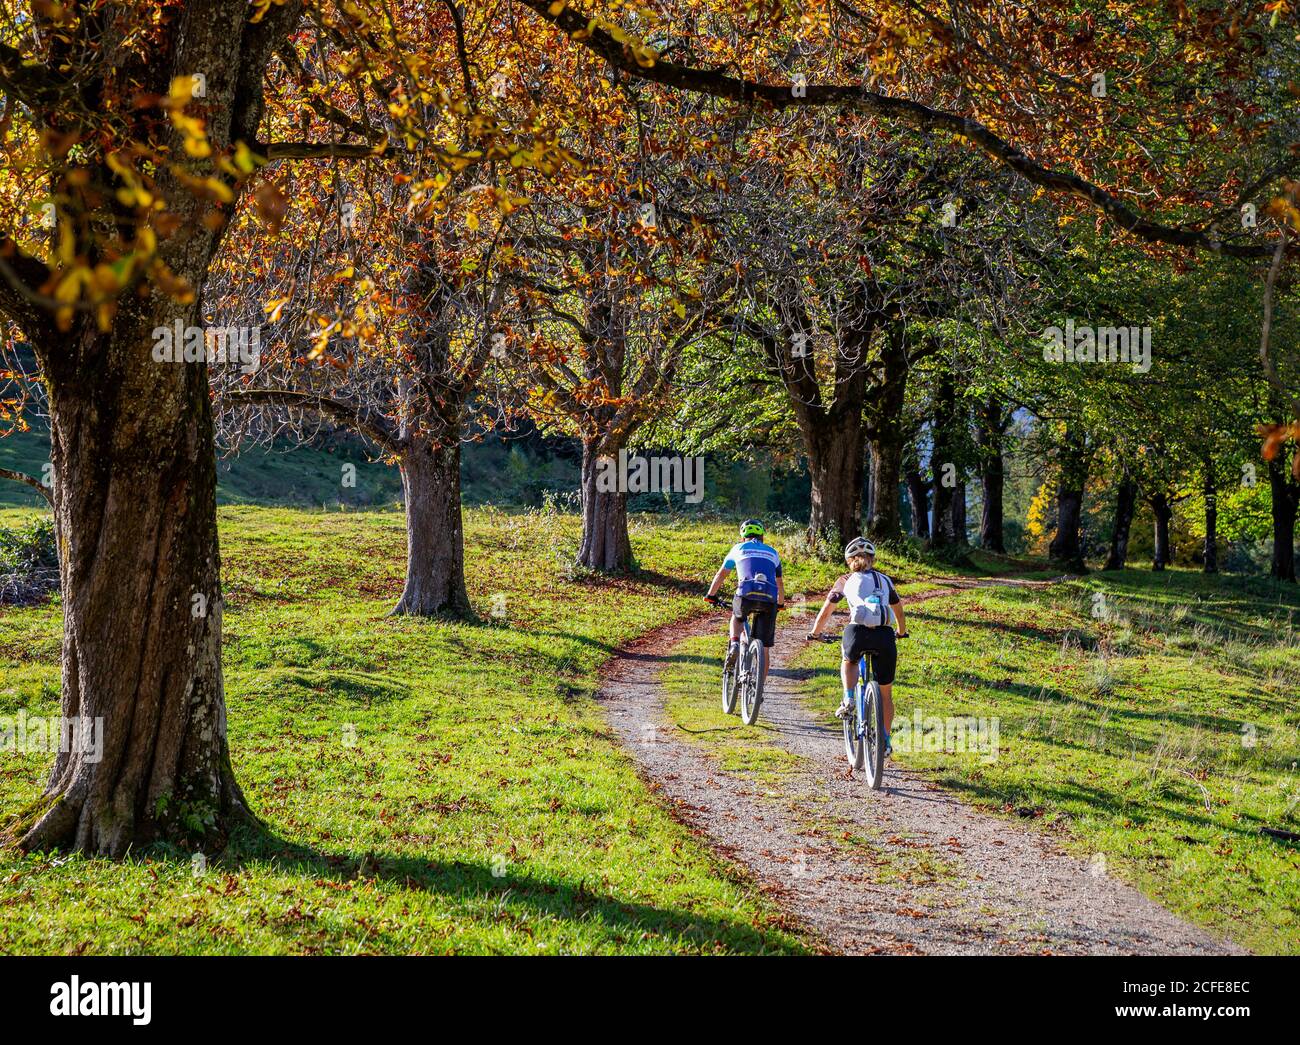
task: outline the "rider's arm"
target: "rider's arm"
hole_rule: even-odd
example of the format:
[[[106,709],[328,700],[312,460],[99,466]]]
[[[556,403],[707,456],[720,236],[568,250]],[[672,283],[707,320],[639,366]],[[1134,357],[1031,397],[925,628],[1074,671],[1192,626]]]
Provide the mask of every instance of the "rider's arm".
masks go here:
[[[778,597],[777,602],[778,606],[785,606],[786,599],[783,578],[779,573],[776,578],[776,582]]]
[[[833,614],[835,605],[843,599],[844,586],[847,576],[841,576],[834,584],[828,594],[816,618],[809,634],[813,636],[817,636]]]
[[[908,635],[902,603],[892,581],[887,579],[889,592],[890,606],[896,618],[896,631],[898,635],[903,636]]]
[[[825,600],[813,624],[809,634],[814,636],[819,634],[833,613],[835,604],[839,599],[840,595],[832,590]]]
[[[716,596],[730,570],[725,564],[717,572],[711,584],[706,597],[711,598]]]

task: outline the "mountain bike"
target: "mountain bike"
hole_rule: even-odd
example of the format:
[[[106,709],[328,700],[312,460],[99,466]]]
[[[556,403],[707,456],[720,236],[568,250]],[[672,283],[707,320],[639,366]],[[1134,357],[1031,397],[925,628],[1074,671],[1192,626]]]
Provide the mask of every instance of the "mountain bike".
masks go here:
[[[734,714],[739,700],[741,720],[747,725],[755,725],[762,700],[767,651],[761,641],[752,640],[748,616],[742,619],[741,635],[738,645],[738,653],[734,662],[724,660],[722,683],[722,707],[725,714]],[[715,597],[711,602],[719,608],[724,608],[730,616],[731,610]]]
[[[845,756],[853,769],[864,771],[868,785],[872,790],[882,787],[885,758],[883,702],[880,686],[873,677],[870,654],[864,654],[859,661],[858,679],[851,708],[842,718]],[[834,636],[816,636],[818,641],[833,642],[840,641]]]

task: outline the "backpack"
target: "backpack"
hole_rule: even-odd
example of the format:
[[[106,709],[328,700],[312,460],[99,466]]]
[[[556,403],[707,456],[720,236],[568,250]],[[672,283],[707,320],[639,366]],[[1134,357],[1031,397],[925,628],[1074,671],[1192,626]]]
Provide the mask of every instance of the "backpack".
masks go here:
[[[853,623],[870,627],[880,627],[892,625],[896,619],[893,611],[889,604],[889,589],[877,571],[873,569],[857,576],[872,578],[873,588],[868,591],[858,591],[863,601],[859,603],[851,603],[850,617]]]

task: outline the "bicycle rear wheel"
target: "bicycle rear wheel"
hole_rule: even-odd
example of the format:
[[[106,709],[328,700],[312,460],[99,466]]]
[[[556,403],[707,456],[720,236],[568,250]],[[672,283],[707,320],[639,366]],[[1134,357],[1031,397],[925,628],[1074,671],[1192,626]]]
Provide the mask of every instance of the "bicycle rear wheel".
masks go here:
[[[739,651],[734,662],[728,669],[725,658],[724,663],[722,681],[722,708],[725,714],[730,715],[735,713],[737,700],[737,679],[740,670],[742,657]]]
[[[761,703],[763,686],[763,671],[766,661],[766,649],[761,641],[751,641],[745,652],[746,666],[742,682],[740,699],[742,721],[747,725],[753,725],[757,720],[759,707]]]
[[[866,719],[862,737],[862,748],[864,755],[864,767],[868,785],[873,789],[880,789],[883,780],[884,768],[884,738],[883,703],[879,684],[873,680],[867,684],[865,697]]]

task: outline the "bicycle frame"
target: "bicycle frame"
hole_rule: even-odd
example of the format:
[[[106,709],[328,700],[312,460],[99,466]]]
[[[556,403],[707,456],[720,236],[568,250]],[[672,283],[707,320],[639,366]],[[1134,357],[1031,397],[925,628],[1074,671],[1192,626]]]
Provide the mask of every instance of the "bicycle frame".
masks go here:
[[[858,736],[860,740],[865,735],[867,719],[866,696],[868,683],[873,680],[869,655],[862,655],[859,660],[858,669],[859,676],[855,691]]]

